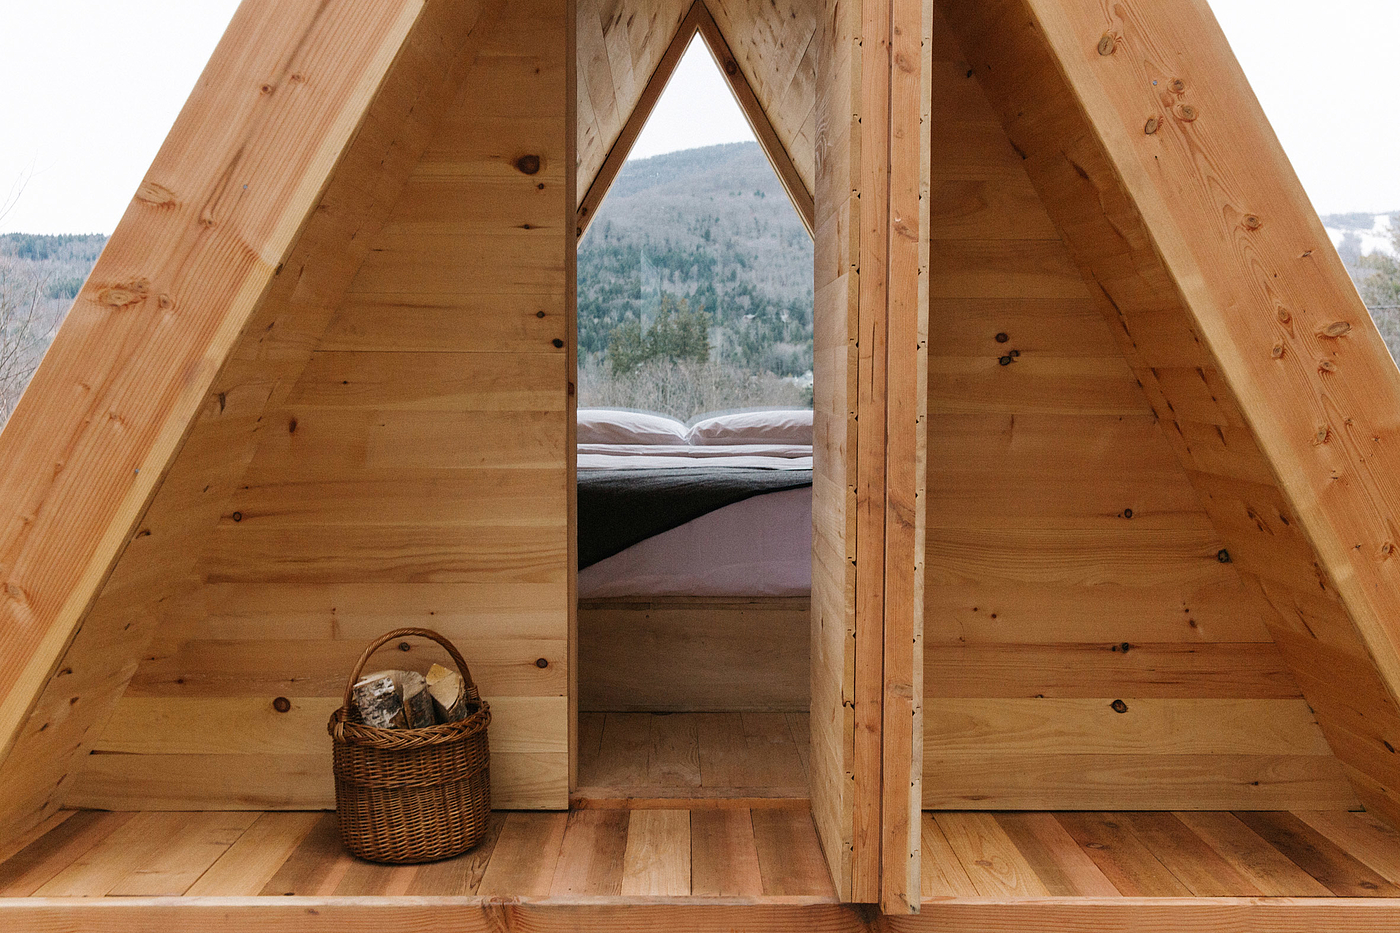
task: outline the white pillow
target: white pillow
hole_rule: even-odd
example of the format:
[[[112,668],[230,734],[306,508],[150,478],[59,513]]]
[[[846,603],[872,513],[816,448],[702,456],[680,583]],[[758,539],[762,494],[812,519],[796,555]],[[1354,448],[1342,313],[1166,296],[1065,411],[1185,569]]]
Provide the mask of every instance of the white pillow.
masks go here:
[[[760,410],[718,415],[704,418],[689,428],[688,439],[692,445],[733,445],[752,444],[811,445],[813,441],[813,412],[809,410]]]
[[[577,412],[577,444],[675,445],[687,443],[685,425],[678,420],[657,414],[621,409],[580,408]]]

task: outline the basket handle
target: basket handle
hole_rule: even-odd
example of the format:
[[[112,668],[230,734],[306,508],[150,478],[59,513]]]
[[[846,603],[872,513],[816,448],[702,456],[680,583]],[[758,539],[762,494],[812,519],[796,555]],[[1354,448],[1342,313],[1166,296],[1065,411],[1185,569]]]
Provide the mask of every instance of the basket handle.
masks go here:
[[[422,637],[436,642],[449,653],[464,681],[464,689],[468,699],[476,701],[480,699],[478,690],[471,676],[468,666],[463,657],[452,642],[439,633],[425,628],[406,627],[390,631],[376,639],[367,646],[355,666],[346,686],[342,706],[346,709],[351,708],[353,688],[360,678],[363,670],[371,656],[390,641],[409,636]]]

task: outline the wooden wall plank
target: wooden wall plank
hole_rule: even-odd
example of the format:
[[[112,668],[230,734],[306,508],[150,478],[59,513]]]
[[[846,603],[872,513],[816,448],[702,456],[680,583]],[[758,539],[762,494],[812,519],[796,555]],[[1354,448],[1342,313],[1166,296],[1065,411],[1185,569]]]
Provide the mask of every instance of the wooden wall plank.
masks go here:
[[[105,806],[326,807],[332,803],[323,724],[364,641],[409,619],[457,639],[493,709],[493,800],[501,806],[560,807],[567,801],[570,577],[568,447],[570,357],[541,333],[534,347],[520,347],[518,332],[457,329],[459,344],[321,349],[308,326],[299,373],[268,413],[233,499],[204,532],[195,591],[170,611],[117,716],[101,736],[72,797]],[[563,5],[544,0],[492,14],[456,66],[440,125],[421,145],[408,177],[345,292],[357,316],[384,297],[392,304],[446,292],[452,301],[422,303],[446,320],[462,312],[463,278],[439,270],[481,271],[489,261],[500,285],[546,302],[554,319],[567,321],[568,185],[564,55],[568,16]],[[527,151],[540,155],[541,169],[529,175],[514,163]],[[411,663],[423,668],[441,655],[420,649]],[[491,318],[494,309],[467,301],[468,312]],[[293,702],[285,714],[268,705],[279,695]],[[487,92],[510,81],[511,96]]]
[[[1175,417],[1208,426],[1221,443],[1244,423],[1223,391],[1203,345],[1162,310],[1160,277],[1144,271],[1133,286],[1150,311],[1153,368],[1147,379],[1096,296],[1097,286],[1060,234],[1083,217],[1067,212],[1024,159],[1018,125],[1006,116],[1004,95],[1018,80],[988,77],[961,49],[984,39],[964,26],[978,15],[952,1],[938,4],[932,79],[934,189],[930,270],[929,461],[925,578],[925,806],[969,807],[984,792],[1001,807],[1160,807],[1191,795],[1255,806],[1270,800],[1352,799],[1285,652],[1269,642],[1284,620],[1275,605],[1239,573],[1225,540],[1254,516],[1267,516],[1288,537],[1274,500],[1254,487],[1206,486],[1198,463],[1182,461]],[[1275,574],[1291,580],[1306,568],[1299,558],[1281,563],[1274,548]],[[1113,779],[1090,773],[1068,777],[1074,766],[1110,768]],[[1022,62],[999,58],[997,66],[1021,75]],[[1014,750],[1023,753],[1015,775],[1004,774]],[[1057,733],[1037,746],[1037,724]]]
[[[54,802],[54,788],[67,777],[72,752],[92,739],[125,683],[167,600],[191,582],[190,563],[252,449],[262,408],[290,386],[335,299],[345,288],[418,152],[453,76],[454,57],[471,51],[471,28],[493,4],[435,2],[336,8],[334,13],[251,2],[240,11],[64,327],[4,439],[28,452],[3,458],[28,484],[6,498],[30,515],[41,497],[77,481],[82,491],[69,508],[53,498],[11,549],[10,574],[23,573],[22,549],[57,542],[68,557],[89,562],[84,593],[67,602],[67,622],[52,629],[46,661],[15,643],[4,654],[11,664],[31,663],[27,688],[5,694],[5,742],[24,763],[2,773],[12,792],[1,806],[7,831]],[[58,427],[65,417],[77,418],[106,438],[88,461],[80,443],[59,457],[43,445],[76,443]],[[61,609],[47,583],[26,589],[31,623],[5,627],[8,638],[39,631],[32,622]],[[31,408],[42,423],[43,442],[24,438]],[[44,557],[46,575],[76,568],[72,560]],[[32,467],[27,455],[66,464],[62,473]],[[61,664],[54,664],[87,607],[91,609]],[[99,394],[75,396],[56,383],[85,383]],[[82,545],[86,533],[106,527],[106,544]],[[47,524],[80,516],[81,525],[50,533]],[[112,415],[99,423],[90,417],[93,400]],[[30,709],[39,683],[44,693]]]
[[[1035,0],[990,5],[941,0],[939,4],[1110,328],[1114,333],[1242,580],[1273,604],[1264,618],[1358,791],[1370,806],[1400,819],[1391,752],[1400,722],[1395,703],[1397,668],[1394,630],[1383,619],[1396,588],[1386,505],[1396,497],[1380,448],[1393,431],[1400,380],[1332,249],[1213,18],[1195,3],[1123,4],[1097,11]],[[1345,334],[1328,338],[1324,330],[1338,321]],[[1104,34],[1113,37],[1105,55],[1097,50]],[[1311,676],[1326,663],[1328,677]]]
[[[579,609],[580,684],[579,703],[583,710],[625,711],[808,710],[810,703],[810,600],[806,598],[732,599],[673,598],[650,600],[596,599],[583,601]]]
[[[813,562],[811,668],[811,793],[813,817],[839,897],[852,900],[853,788],[851,773],[855,723],[853,707],[854,654],[850,647],[856,631],[855,582],[856,347],[859,273],[853,254],[858,245],[859,200],[853,196],[859,151],[854,151],[858,109],[855,103],[859,70],[859,31],[849,5],[827,2],[823,7],[818,57],[814,258],[814,413]]]

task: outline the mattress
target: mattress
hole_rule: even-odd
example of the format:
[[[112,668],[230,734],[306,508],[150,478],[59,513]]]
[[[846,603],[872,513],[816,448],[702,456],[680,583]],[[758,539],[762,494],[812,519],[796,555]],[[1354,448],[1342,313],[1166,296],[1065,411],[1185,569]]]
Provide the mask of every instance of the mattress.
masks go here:
[[[578,572],[578,598],[658,596],[733,597],[797,597],[811,594],[811,486],[758,495],[723,507],[644,540]]]
[[[678,596],[739,597],[798,597],[810,594],[811,558],[811,412],[802,411],[742,412],[708,417],[691,428],[653,413],[581,409],[578,455],[579,598]]]

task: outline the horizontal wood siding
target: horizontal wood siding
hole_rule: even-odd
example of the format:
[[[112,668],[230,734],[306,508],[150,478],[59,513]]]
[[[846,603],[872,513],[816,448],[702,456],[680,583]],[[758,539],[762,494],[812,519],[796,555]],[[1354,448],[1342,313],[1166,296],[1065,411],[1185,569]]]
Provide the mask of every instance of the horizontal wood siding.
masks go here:
[[[308,808],[333,805],[326,723],[357,655],[370,638],[399,625],[436,628],[457,642],[492,709],[492,803],[517,808],[566,806],[568,787],[568,358],[565,337],[567,217],[565,3],[510,3],[479,39],[474,61],[352,282],[295,383],[259,421],[259,442],[226,508],[205,530],[195,589],[170,610],[68,800],[94,806]],[[424,668],[443,653],[409,641],[409,652],[380,655],[379,664]],[[539,173],[526,175],[515,163],[522,155],[539,155]],[[409,307],[407,329],[385,326]],[[291,702],[285,713],[271,705],[280,696]]]
[[[952,34],[941,20],[935,28],[928,458],[924,805],[931,808],[1077,809],[1346,806],[1355,799],[1270,631],[1273,608],[1220,554],[1225,546],[1217,517],[1207,511],[1024,166]],[[1189,342],[1174,351],[1177,370],[1197,365]]]

